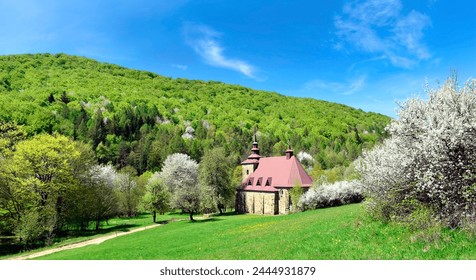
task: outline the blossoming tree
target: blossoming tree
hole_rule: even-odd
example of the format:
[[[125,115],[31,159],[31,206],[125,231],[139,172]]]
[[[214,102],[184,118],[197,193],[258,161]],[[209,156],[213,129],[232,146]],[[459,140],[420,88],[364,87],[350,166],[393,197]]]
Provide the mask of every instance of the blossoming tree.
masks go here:
[[[429,90],[427,100],[416,98],[411,99],[402,104],[399,113],[399,119],[393,121],[387,128],[391,137],[378,147],[364,153],[360,168],[365,194],[371,201],[370,205],[375,212],[387,219],[408,216],[421,207],[429,209],[433,217],[452,227],[458,227],[469,221],[476,221],[476,80],[470,80],[460,89],[455,77],[450,77],[439,89]]]

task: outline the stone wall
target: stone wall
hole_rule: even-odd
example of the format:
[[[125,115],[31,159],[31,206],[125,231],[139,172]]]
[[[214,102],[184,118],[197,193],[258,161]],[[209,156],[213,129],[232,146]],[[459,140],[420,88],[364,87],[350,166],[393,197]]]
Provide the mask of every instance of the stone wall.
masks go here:
[[[235,201],[235,211],[242,214],[245,213],[247,213],[246,208],[246,192],[242,191],[243,190],[238,190],[236,194]]]
[[[242,166],[242,180],[244,181],[248,176],[254,172],[255,168],[254,169],[254,164],[245,164],[243,165]]]
[[[271,215],[278,214],[279,211],[278,206],[278,193],[243,191],[238,191],[236,198],[236,211],[239,213],[262,214]]]
[[[290,197],[289,190],[287,189],[280,189],[279,192],[279,214],[289,214],[290,208]]]

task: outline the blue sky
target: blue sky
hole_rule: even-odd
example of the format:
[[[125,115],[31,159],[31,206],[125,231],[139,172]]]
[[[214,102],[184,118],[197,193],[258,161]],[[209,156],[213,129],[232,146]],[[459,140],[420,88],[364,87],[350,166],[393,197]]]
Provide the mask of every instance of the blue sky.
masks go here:
[[[93,0],[71,1],[48,0],[0,0],[0,54],[43,53],[64,53],[83,56],[136,69],[151,71],[165,76],[218,81],[271,91],[291,96],[310,97],[339,103],[395,117],[396,102],[418,95],[425,95],[425,84],[436,87],[455,71],[462,82],[476,77],[476,0],[452,1],[432,0],[412,1],[390,0],[326,1],[296,0],[292,1],[246,0],[237,1],[211,0],[192,1],[182,0]]]

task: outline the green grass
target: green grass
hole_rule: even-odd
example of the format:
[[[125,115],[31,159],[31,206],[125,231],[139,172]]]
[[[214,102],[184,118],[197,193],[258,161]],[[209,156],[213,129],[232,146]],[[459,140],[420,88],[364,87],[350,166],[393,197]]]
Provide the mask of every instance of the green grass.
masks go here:
[[[110,240],[98,245],[92,245],[77,249],[64,251],[38,258],[55,260],[60,259],[126,259],[130,260],[151,259],[214,259],[218,260],[239,259],[476,259],[476,240],[464,232],[441,229],[437,233],[435,238],[435,233],[413,232],[399,224],[386,224],[368,219],[360,204],[338,207],[318,210],[284,216],[233,215],[213,217],[209,219],[195,222],[181,221],[170,223],[163,226]]]
[[[0,246],[0,259],[5,259],[17,256],[21,256],[49,249],[55,248],[88,240],[110,234],[116,232],[126,232],[136,228],[151,225],[153,224],[152,217],[150,214],[142,214],[129,218],[115,218],[111,219],[106,222],[102,222],[100,230],[97,231],[92,229],[82,231],[74,230],[63,232],[61,236],[57,236],[54,242],[51,246],[38,248],[31,250],[25,250],[18,246],[10,246],[6,245]],[[175,220],[188,219],[188,214],[173,213],[169,213],[165,215],[157,215],[156,223],[164,223]],[[17,253],[11,253],[19,250],[21,251]]]

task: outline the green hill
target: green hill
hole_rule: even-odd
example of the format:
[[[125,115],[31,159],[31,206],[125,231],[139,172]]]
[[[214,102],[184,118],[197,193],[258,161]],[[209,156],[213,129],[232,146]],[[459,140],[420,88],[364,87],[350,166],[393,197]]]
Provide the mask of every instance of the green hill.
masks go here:
[[[464,232],[441,229],[412,231],[400,224],[387,224],[369,219],[360,203],[345,206],[315,210],[290,215],[276,216],[238,215],[212,217],[211,219],[194,222],[184,221],[174,222],[152,229],[115,238],[96,245],[92,245],[72,250],[67,250],[42,257],[38,259],[61,260],[82,260],[86,259],[127,260],[155,259],[190,260],[211,260],[262,259],[269,260],[368,259],[474,259],[476,255],[476,244],[471,236]]]
[[[133,166],[141,173],[147,170],[157,170],[168,154],[183,151],[199,161],[204,150],[214,146],[223,146],[238,162],[247,154],[253,134],[257,133],[263,155],[282,154],[289,143],[296,151],[304,151],[310,154],[325,168],[348,164],[360,154],[362,149],[370,147],[385,136],[384,128],[391,118],[375,113],[369,113],[343,105],[306,98],[296,98],[218,82],[168,78],[150,72],[133,70],[85,58],[60,54],[0,56],[0,121],[11,122],[24,126],[29,135],[57,132],[85,142],[91,143],[100,162],[111,162],[120,168],[129,165]]]

